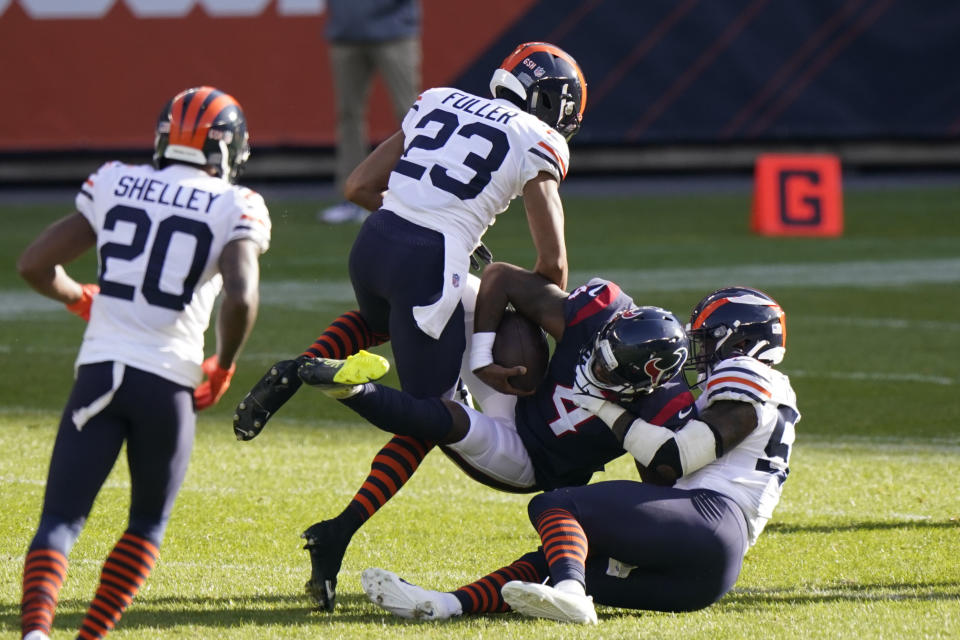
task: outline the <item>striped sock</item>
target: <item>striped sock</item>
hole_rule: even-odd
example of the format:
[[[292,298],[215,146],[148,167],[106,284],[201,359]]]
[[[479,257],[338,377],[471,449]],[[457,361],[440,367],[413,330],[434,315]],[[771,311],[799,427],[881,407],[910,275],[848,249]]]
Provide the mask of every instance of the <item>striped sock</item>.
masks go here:
[[[302,355],[310,357],[317,357],[343,359],[361,350],[382,344],[389,340],[389,336],[373,332],[358,311],[348,311],[337,317]]]
[[[556,584],[564,580],[573,579],[585,585],[585,564],[588,548],[587,538],[581,525],[569,511],[559,508],[551,508],[541,513],[536,519],[535,526],[541,538],[544,553],[548,562],[552,583]]]
[[[435,445],[435,443],[409,436],[394,436],[375,456],[371,465],[371,470],[360,488],[345,509],[337,518],[352,528],[352,532],[356,531],[402,488],[419,466],[423,459]]]
[[[105,561],[97,591],[78,632],[77,639],[92,640],[103,638],[117,623],[153,569],[158,553],[157,547],[151,542],[128,531],[122,536]]]
[[[464,614],[497,613],[506,611],[510,609],[501,596],[501,588],[507,581],[518,580],[529,582],[542,582],[547,575],[542,553],[534,552],[525,555],[511,564],[495,571],[472,583],[458,589],[452,593],[461,603]]]
[[[52,549],[35,549],[27,553],[23,574],[23,590],[21,604],[21,626],[22,636],[31,631],[39,630],[47,634],[50,633],[61,587],[65,578],[68,564],[66,556],[60,552]]]
[[[396,436],[377,453],[372,462],[371,470],[361,487],[337,519],[354,533],[404,485],[434,444],[417,438],[406,436]],[[320,357],[342,359],[359,351],[382,344],[389,340],[389,335],[373,332],[359,311],[349,311],[339,315],[302,355],[310,357]]]

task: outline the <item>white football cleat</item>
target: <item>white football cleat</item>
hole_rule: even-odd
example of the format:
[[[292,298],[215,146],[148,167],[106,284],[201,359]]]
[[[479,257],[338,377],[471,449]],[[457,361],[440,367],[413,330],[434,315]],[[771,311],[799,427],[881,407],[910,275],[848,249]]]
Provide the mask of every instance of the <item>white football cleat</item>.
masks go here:
[[[441,597],[448,594],[426,590],[403,580],[388,570],[377,568],[369,568],[363,571],[361,578],[361,585],[371,602],[402,618],[421,620],[444,620],[456,614],[449,610]]]
[[[501,589],[502,597],[512,609],[525,615],[581,624],[597,624],[597,615],[593,604],[592,597],[559,591],[552,587],[543,584],[517,581],[509,581]]]
[[[23,636],[23,640],[50,640],[50,636],[41,630],[34,630]]]

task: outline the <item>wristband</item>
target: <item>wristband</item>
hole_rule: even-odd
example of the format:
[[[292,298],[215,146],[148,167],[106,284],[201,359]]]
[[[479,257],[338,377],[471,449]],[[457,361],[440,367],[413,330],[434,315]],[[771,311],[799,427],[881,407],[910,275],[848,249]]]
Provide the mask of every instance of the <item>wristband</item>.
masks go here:
[[[494,362],[492,351],[496,336],[496,332],[477,332],[472,335],[472,340],[470,358],[470,370],[475,371],[491,364]]]
[[[708,424],[696,419],[690,420],[675,433],[664,427],[656,426],[638,418],[627,432],[623,445],[628,452],[644,466],[649,466],[656,460],[658,464],[664,464],[672,468],[677,477],[689,474],[717,459],[717,441],[716,436]],[[672,441],[674,446],[664,446]]]
[[[704,466],[717,458],[718,439],[716,435],[707,423],[694,419],[688,421],[682,428],[677,431],[675,436],[680,457],[683,474],[688,474]]]
[[[651,424],[641,418],[637,418],[630,426],[627,431],[623,443],[624,449],[643,465],[648,466],[662,445],[673,439],[674,433],[666,428]]]
[[[605,401],[595,413],[596,417],[602,420],[606,425],[612,429],[617,421],[627,410],[613,402]]]

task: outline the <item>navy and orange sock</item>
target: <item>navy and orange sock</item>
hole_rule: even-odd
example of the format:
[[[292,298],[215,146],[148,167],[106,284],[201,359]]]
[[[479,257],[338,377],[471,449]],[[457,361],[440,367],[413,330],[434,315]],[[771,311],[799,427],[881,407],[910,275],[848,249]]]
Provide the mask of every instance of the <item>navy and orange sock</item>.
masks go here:
[[[23,573],[23,590],[21,604],[21,629],[23,635],[35,630],[39,630],[49,635],[51,630],[60,591],[67,571],[68,563],[66,556],[59,551],[51,549],[35,549],[27,553]]]
[[[401,489],[417,469],[424,458],[433,447],[435,443],[408,436],[394,436],[375,456],[372,462],[370,472],[360,488],[345,509],[336,519],[353,533],[358,529]]]
[[[551,508],[540,513],[535,520],[535,527],[540,535],[552,582],[556,584],[564,580],[575,580],[585,585],[585,566],[588,550],[587,537],[581,525],[569,511],[559,508]]]
[[[351,535],[399,491],[435,444],[412,436],[395,436],[374,456],[370,472],[358,491],[342,513],[335,518]],[[367,349],[389,341],[389,335],[373,332],[359,311],[347,311],[335,319],[302,355],[316,357],[343,359],[363,349]]]
[[[317,357],[339,359],[344,359],[362,349],[367,349],[384,343],[389,340],[389,336],[372,331],[359,311],[349,311],[342,314],[330,324],[311,346],[306,349],[302,355],[310,357]]]
[[[528,582],[541,582],[547,577],[547,566],[542,552],[531,552],[505,567],[499,569],[470,584],[457,589],[453,594],[461,604],[464,614],[500,613],[510,609],[501,596],[501,588],[509,581],[518,580]]]
[[[150,541],[128,531],[121,538],[108,556],[103,566],[99,586],[79,629],[77,637],[82,640],[96,640],[102,638],[113,629],[146,580],[155,565],[159,549]]]

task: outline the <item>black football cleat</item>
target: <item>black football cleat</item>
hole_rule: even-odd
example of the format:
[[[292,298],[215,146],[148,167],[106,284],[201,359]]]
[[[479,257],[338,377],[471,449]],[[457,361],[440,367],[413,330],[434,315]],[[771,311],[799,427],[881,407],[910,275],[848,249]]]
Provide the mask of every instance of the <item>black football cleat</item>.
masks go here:
[[[306,592],[318,610],[333,611],[335,607],[337,578],[351,535],[335,520],[327,520],[313,524],[300,536],[307,541],[303,548],[309,552],[311,563],[311,575],[305,586]]]
[[[267,373],[257,382],[236,407],[233,419],[233,430],[238,440],[248,441],[256,437],[265,426],[267,422],[296,392],[302,383],[297,371],[302,362],[311,359],[307,356],[301,356],[296,359],[280,361],[271,366]]]

